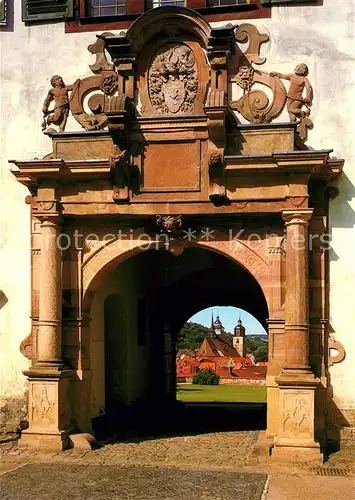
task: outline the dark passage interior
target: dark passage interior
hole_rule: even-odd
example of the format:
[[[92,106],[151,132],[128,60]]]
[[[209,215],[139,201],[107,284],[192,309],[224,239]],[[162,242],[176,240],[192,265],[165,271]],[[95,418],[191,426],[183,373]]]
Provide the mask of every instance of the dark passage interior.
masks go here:
[[[141,438],[160,435],[244,429],[261,429],[266,427],[266,403],[259,403],[197,404],[183,403],[176,400],[176,342],[181,328],[188,319],[199,310],[215,305],[232,305],[248,311],[266,328],[268,315],[266,300],[258,283],[245,269],[225,256],[196,247],[189,247],[178,257],[165,250],[150,250],[139,253],[123,262],[105,278],[95,296],[91,311],[93,394],[94,401],[102,400],[99,410],[93,416],[93,430],[99,438],[115,435],[119,438],[135,435]]]

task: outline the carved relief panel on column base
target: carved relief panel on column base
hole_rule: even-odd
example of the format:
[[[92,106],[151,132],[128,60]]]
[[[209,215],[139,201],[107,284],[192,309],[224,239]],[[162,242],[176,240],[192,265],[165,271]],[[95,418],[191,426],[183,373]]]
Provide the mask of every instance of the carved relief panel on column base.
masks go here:
[[[54,452],[62,451],[69,447],[69,434],[73,432],[75,428],[72,423],[70,405],[70,376],[72,372],[68,370],[58,374],[58,377],[30,378],[29,383],[29,428],[23,432],[18,446],[23,449],[35,449]],[[25,374],[29,375],[29,371]]]
[[[319,443],[315,442],[315,391],[316,387],[297,387],[280,386],[280,429],[275,444],[273,452],[273,456],[279,456],[290,455],[291,459],[303,459],[306,453],[309,460],[321,460],[322,456]]]

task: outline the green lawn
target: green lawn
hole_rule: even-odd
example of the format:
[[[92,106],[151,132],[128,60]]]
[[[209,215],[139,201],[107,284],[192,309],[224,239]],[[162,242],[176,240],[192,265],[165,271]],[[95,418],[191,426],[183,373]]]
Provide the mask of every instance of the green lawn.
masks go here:
[[[262,403],[266,402],[266,386],[248,386],[228,385],[206,386],[187,384],[178,384],[177,389],[177,399],[186,402],[253,402]]]

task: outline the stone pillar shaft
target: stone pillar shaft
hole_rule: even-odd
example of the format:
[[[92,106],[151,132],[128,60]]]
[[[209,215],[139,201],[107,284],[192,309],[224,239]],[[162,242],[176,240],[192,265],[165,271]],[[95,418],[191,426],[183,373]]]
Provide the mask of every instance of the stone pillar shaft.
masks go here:
[[[60,233],[60,226],[58,220],[44,220],[41,225],[41,248],[40,271],[39,323],[38,344],[38,364],[55,365],[61,365],[62,356],[61,353],[61,311],[62,307],[61,298],[61,253],[58,243],[58,237]]]
[[[312,372],[309,365],[309,320],[308,289],[309,285],[308,262],[308,223],[313,213],[312,209],[288,211],[282,213],[287,229],[286,274],[285,329],[285,361],[284,368],[276,379],[279,386],[280,415],[279,430],[275,440],[273,456],[281,457],[286,454],[302,460],[321,460],[320,445],[315,440],[315,393],[319,381]]]
[[[283,217],[286,222],[287,238],[286,267],[286,289],[285,312],[285,328],[286,344],[285,369],[310,370],[309,361],[309,307],[308,303],[309,299],[308,288],[308,222],[312,215],[312,209],[306,209],[308,210],[288,211],[283,212]]]

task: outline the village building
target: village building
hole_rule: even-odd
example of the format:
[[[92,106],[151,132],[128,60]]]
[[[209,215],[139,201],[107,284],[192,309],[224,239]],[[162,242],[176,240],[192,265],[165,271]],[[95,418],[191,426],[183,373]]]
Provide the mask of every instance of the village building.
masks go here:
[[[212,319],[209,336],[205,337],[196,351],[188,354],[179,352],[177,353],[176,374],[178,382],[189,380],[200,370],[212,370],[223,379],[232,381],[235,378],[245,379],[247,384],[252,382],[255,379],[266,379],[267,363],[260,365],[256,363],[253,356],[246,354],[245,338],[246,330],[240,318],[234,329],[234,335],[226,333],[218,315],[214,321],[212,314]]]
[[[240,307],[255,317],[268,333],[266,442],[273,458],[322,459],[330,448],[341,447],[355,426],[355,398],[353,376],[355,359],[353,290],[355,286],[354,251],[355,113],[351,110],[355,69],[353,63],[354,29],[353,0],[232,0],[194,0],[163,2],[100,0],[21,1],[1,0],[0,4],[1,132],[1,216],[0,297],[1,348],[0,425],[2,432],[20,432],[19,449],[51,451],[66,450],[74,433],[95,434],[95,423],[130,408],[139,408],[141,417],[155,409],[160,412],[176,404],[176,342],[181,328],[194,313],[216,304]],[[228,347],[220,339],[207,339],[202,350],[221,360],[219,352],[246,354],[242,329]]]

